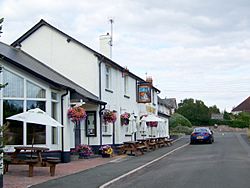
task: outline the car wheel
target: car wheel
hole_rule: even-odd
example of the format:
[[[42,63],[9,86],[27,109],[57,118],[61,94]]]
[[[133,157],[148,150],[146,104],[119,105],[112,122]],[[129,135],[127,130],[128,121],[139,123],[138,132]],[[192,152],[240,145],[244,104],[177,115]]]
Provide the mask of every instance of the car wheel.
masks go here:
[[[209,139],[209,144],[212,144],[213,142],[212,138]]]
[[[195,142],[191,140],[190,142],[191,146],[193,144],[195,144]]]

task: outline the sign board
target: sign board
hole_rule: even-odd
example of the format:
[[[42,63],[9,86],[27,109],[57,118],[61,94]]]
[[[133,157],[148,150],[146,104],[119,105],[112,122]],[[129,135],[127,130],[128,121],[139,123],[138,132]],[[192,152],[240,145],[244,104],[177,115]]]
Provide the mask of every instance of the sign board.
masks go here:
[[[151,83],[143,82],[144,83],[139,83],[138,86],[138,103],[151,103],[151,87],[152,87]]]
[[[86,120],[86,136],[89,137],[95,137],[97,136],[96,117],[96,112],[87,112],[87,116],[85,122]]]

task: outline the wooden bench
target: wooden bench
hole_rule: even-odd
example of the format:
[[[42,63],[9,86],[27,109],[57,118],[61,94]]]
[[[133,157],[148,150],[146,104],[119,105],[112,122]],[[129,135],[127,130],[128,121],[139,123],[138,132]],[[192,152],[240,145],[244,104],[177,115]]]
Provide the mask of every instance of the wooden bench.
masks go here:
[[[136,152],[138,155],[138,150],[142,156],[144,154],[144,150],[145,150],[148,148],[144,145],[138,145],[140,146],[136,146]]]
[[[157,144],[153,141],[149,141],[148,144],[150,149],[155,150],[157,146]]]
[[[124,154],[124,145],[119,145],[121,146],[116,146],[116,148],[115,148],[118,155]]]
[[[49,157],[48,156],[45,160],[44,158],[42,162],[35,160],[25,160],[25,161],[29,166],[29,172],[28,176],[31,177],[33,176],[34,167],[49,167],[50,169],[50,175],[53,176],[55,175],[55,171],[56,167],[57,164],[61,162],[60,161],[59,158]]]
[[[124,146],[123,151],[124,149],[124,154],[128,152],[126,151],[130,151],[131,152],[131,156],[133,152],[135,156],[138,156],[139,154],[143,155],[144,154],[144,150],[148,148],[144,145],[140,145],[138,141],[127,141],[129,142],[124,142]]]
[[[158,142],[156,143],[158,147],[164,147],[165,146],[165,142],[161,139],[156,141]]]
[[[175,140],[172,139],[165,139],[165,141],[164,141],[167,146],[169,146],[173,145],[173,141]]]

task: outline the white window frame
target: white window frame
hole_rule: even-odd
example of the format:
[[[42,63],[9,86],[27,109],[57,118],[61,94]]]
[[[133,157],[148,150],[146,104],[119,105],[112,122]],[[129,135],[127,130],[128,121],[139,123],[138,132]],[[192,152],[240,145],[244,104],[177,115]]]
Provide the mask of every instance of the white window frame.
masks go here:
[[[112,80],[111,73],[111,67],[107,65],[105,65],[105,88],[110,90],[111,88],[111,78]]]
[[[22,100],[23,102],[23,111],[26,111],[27,107],[27,101],[45,101],[46,109],[47,112],[51,112],[51,106],[48,102],[52,102],[51,95],[52,92],[57,93],[57,97],[59,97],[59,94],[51,89],[45,85],[43,85],[36,80],[29,76],[26,76],[26,74],[18,71],[19,70],[12,69],[6,66],[4,66],[3,71],[5,70],[6,70],[22,78],[24,83],[24,90],[23,97],[4,97],[3,95],[3,91],[1,88],[0,95],[0,111],[3,111],[3,101],[6,100]],[[38,86],[45,90],[46,94],[45,93],[45,98],[27,98],[27,82],[29,82]],[[45,145],[48,144],[52,144],[51,136],[49,126],[46,126],[46,134]],[[25,122],[23,125],[23,144],[26,145],[27,145],[27,125]],[[57,127],[57,143],[52,145],[58,145],[59,143],[59,130]],[[2,125],[3,119],[2,113],[1,112],[0,117],[0,122]],[[2,84],[3,78],[3,72],[0,75],[0,80]],[[58,110],[58,114],[57,117],[60,113],[59,112],[60,109],[58,107],[57,112]],[[59,98],[57,98],[58,106],[59,104]],[[50,141],[50,143],[48,143],[48,138]]]
[[[113,124],[111,123],[106,123],[108,124],[103,123],[102,126],[102,135],[111,135],[112,134],[111,130],[112,132],[112,128]]]
[[[124,77],[124,95],[128,95],[129,91],[129,78],[126,74]]]
[[[57,92],[53,91],[52,90],[50,94],[51,94],[50,98],[51,96],[51,117],[54,118],[52,115],[54,109],[53,108],[53,104],[57,105],[56,106],[57,114],[55,119],[58,121],[59,116],[57,115],[59,114],[58,111],[59,103],[58,98],[59,94]],[[51,127],[51,144],[53,145],[57,145],[59,142],[58,138],[59,136],[59,131],[58,127]],[[53,99],[52,97],[52,93],[56,94],[56,99]],[[53,138],[54,135],[57,138],[55,139]],[[54,133],[53,131],[53,129],[56,129]],[[53,141],[54,139],[55,141],[55,143],[53,143]],[[55,133],[57,135],[52,134]]]

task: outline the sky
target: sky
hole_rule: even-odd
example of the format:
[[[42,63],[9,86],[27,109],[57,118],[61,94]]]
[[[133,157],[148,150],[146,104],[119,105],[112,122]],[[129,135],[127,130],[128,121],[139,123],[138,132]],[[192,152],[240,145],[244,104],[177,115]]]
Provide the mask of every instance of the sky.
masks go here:
[[[227,110],[229,112],[249,96],[250,92],[250,10],[250,0],[244,0],[135,0],[55,0],[0,0],[0,17],[4,17],[3,30],[0,41],[10,44],[32,27],[42,19],[96,51],[99,51],[99,36],[111,31],[109,19],[114,19],[113,28],[113,40],[112,59],[121,66],[128,67],[129,71],[144,79],[148,76],[152,76],[154,86],[159,89],[161,98],[176,98],[178,104],[182,99],[191,98],[201,100],[208,106],[216,105],[221,111]]]

